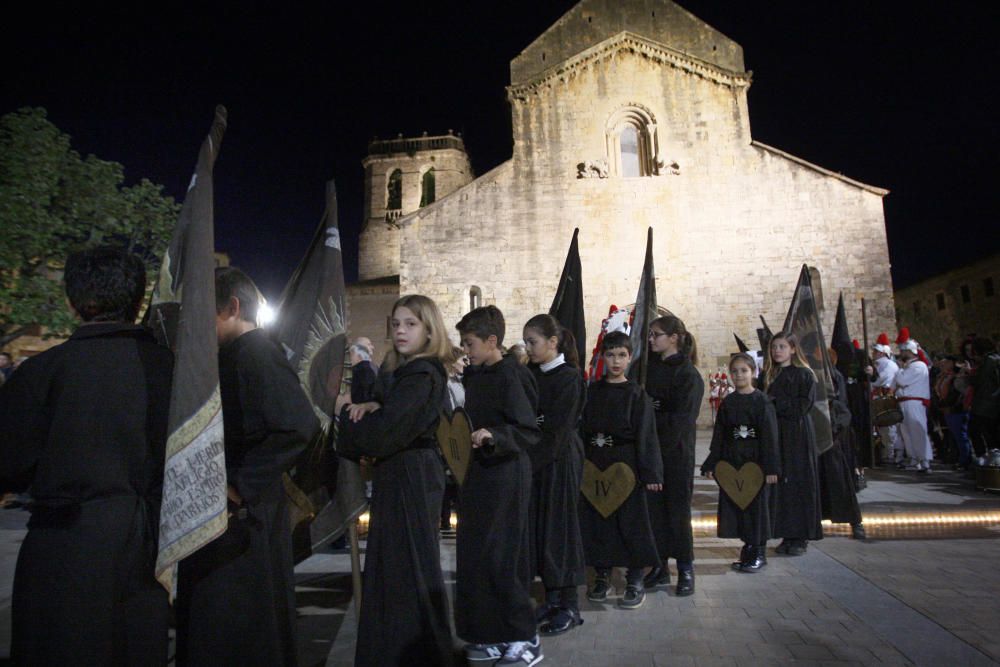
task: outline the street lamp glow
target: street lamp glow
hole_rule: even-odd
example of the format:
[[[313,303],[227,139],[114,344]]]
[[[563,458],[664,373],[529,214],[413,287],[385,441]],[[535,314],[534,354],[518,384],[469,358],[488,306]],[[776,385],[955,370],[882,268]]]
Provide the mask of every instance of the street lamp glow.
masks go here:
[[[276,320],[277,312],[266,303],[261,303],[258,309],[258,325],[264,327],[270,325]]]

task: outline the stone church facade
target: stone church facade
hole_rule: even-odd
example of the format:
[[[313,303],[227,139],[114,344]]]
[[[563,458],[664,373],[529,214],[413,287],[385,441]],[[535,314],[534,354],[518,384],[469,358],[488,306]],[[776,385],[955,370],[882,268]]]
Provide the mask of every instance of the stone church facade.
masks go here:
[[[423,293],[437,300],[450,327],[474,304],[496,304],[507,316],[509,342],[519,340],[521,325],[534,314],[548,310],[574,227],[579,229],[589,346],[610,304],[625,305],[635,301],[648,226],[653,228],[658,303],[682,318],[698,340],[703,371],[714,370],[735,348],[732,332],[751,342],[762,313],[773,327],[780,327],[803,262],[816,269],[826,292],[825,330],[831,330],[838,290],[846,296],[851,334],[861,339],[860,297],[867,298],[869,331],[891,330],[895,321],[882,200],[887,191],[836,174],[752,139],[746,95],[751,82],[740,46],[669,0],[582,0],[511,62],[512,158],[473,180],[453,179],[435,201],[390,221],[373,205],[361,241],[362,283],[398,277],[397,293]],[[367,176],[370,200],[384,197],[384,170]]]

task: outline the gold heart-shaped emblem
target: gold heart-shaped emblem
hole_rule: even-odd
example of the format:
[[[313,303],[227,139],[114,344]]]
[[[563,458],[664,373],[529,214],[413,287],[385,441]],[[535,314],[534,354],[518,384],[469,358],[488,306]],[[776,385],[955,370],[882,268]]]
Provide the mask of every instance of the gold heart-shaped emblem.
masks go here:
[[[720,487],[736,505],[745,510],[755,499],[764,484],[764,473],[758,464],[751,462],[746,463],[738,470],[730,464],[721,460],[715,467],[714,476]]]
[[[463,484],[472,456],[471,427],[465,412],[460,408],[455,410],[450,420],[442,414],[437,428],[436,437],[441,450],[450,469],[459,485]]]
[[[582,494],[603,517],[607,518],[617,510],[631,494],[636,484],[636,478],[634,472],[626,463],[620,462],[615,463],[602,471],[589,460],[585,460],[584,465],[581,489]]]

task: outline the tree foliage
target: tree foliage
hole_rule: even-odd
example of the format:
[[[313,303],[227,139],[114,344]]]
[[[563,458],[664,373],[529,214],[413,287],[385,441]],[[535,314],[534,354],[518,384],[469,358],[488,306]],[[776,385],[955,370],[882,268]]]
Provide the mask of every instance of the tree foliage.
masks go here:
[[[66,305],[61,280],[62,263],[72,250],[105,242],[125,248],[145,261],[149,278],[154,278],[181,206],[162,192],[162,187],[144,179],[132,186],[124,186],[124,169],[119,163],[104,161],[92,155],[83,157],[71,148],[70,138],[48,120],[44,109],[24,108],[0,117],[0,346],[17,337],[32,325],[44,325],[50,335],[66,335],[75,325]]]

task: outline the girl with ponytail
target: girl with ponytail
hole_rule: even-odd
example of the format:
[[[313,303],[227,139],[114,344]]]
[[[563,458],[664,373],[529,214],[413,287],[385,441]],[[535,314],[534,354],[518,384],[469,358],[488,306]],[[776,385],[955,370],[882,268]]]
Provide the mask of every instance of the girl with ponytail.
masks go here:
[[[676,594],[684,597],[694,592],[693,554],[693,538],[691,520],[691,503],[694,479],[696,424],[704,393],[704,381],[695,366],[697,362],[697,346],[695,340],[680,318],[669,314],[651,322],[648,337],[650,355],[645,390],[653,399],[659,443],[663,462],[664,478],[663,493],[649,495],[651,521],[656,538],[661,564],[650,571],[643,582],[647,588],[670,584],[667,558],[676,559],[678,575]]]
[[[540,314],[531,318],[524,327],[523,336],[530,363],[529,368],[537,381],[539,393],[539,409],[538,422],[542,432],[541,441],[529,451],[533,471],[532,494],[529,515],[533,575],[540,575],[546,590],[545,602],[536,607],[536,621],[543,636],[561,634],[582,623],[577,596],[577,586],[584,583],[584,557],[577,510],[584,454],[577,426],[583,405],[584,386],[573,334],[549,314]]]

